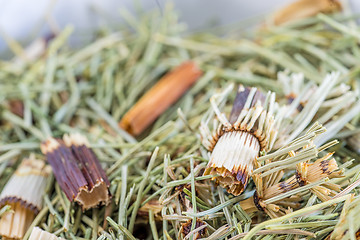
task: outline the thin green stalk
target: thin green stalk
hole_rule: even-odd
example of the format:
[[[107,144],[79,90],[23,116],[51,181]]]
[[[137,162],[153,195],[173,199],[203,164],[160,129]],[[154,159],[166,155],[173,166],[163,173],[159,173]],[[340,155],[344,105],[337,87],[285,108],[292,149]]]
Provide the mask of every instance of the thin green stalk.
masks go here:
[[[152,236],[154,240],[158,240],[159,239],[157,230],[156,225],[155,219],[154,218],[154,214],[153,210],[149,210],[149,222],[152,234]]]
[[[196,214],[197,212],[197,208],[196,195],[195,184],[194,167],[194,159],[192,158],[190,158],[190,172],[191,186],[191,190],[192,200],[191,198],[193,213]],[[194,230],[196,226],[196,222],[197,220],[196,216],[193,216],[191,227],[191,230],[189,231],[193,231]],[[190,236],[190,240],[193,240],[194,238],[194,234],[191,234]]]
[[[121,231],[128,239],[132,240],[136,240],[136,238],[132,235],[130,231],[129,231],[125,228],[123,226],[119,225],[113,220],[109,217],[106,218],[106,219],[112,227],[114,227],[118,232]]]
[[[142,197],[142,192],[144,189],[150,174],[151,169],[152,169],[156,159],[157,155],[159,151],[159,147],[156,147],[149,162],[144,178],[140,184],[137,196],[131,216],[129,223],[129,227],[128,228],[131,233],[133,232],[134,227],[137,213],[141,203]]]
[[[328,201],[309,207],[298,210],[278,218],[268,220],[261,223],[252,228],[246,235],[243,239],[244,240],[250,240],[257,232],[263,228],[264,228],[269,225],[283,222],[286,220],[299,216],[304,215],[304,214],[319,210],[325,207],[345,201],[346,199],[350,197],[350,195],[346,195],[338,198],[332,199]]]

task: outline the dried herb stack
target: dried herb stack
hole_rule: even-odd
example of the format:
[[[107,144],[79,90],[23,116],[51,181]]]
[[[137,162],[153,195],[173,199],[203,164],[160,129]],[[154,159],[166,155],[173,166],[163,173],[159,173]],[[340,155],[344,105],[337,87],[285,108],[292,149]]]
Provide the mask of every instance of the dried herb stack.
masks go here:
[[[178,22],[176,13],[167,6],[161,14],[155,11],[134,16],[125,10],[120,11],[125,24],[101,30],[93,41],[75,50],[66,44],[72,29],[66,28],[41,48],[41,52],[28,61],[14,55],[14,60],[0,60],[1,129],[0,134],[0,189],[7,184],[23,158],[34,152],[43,163],[49,157],[41,154],[41,142],[44,153],[54,160],[65,159],[75,177],[59,173],[65,167],[53,168],[55,177],[47,179],[42,206],[22,239],[29,239],[32,230],[35,226],[64,239],[180,239],[185,226],[188,239],[194,239],[205,231],[209,239],[250,239],[255,235],[260,239],[335,238],[357,234],[358,226],[349,224],[356,218],[356,206],[359,165],[360,160],[351,137],[359,135],[359,117],[358,90],[360,50],[358,44],[360,33],[354,22],[356,16],[322,14],[277,26],[269,24],[259,30],[245,33],[244,28],[249,26],[248,22],[233,26],[210,29],[205,33],[184,34],[184,25]],[[266,206],[298,194],[296,205],[290,211],[285,205],[283,213],[272,217],[258,209],[249,212],[240,204],[254,196],[254,190],[263,188],[249,176],[246,189],[242,186],[236,197],[210,180],[219,176],[206,171],[211,155],[203,145],[199,128],[204,123],[211,129],[217,129],[219,120],[224,120],[222,116],[238,115],[243,108],[241,104],[231,113],[234,102],[238,102],[235,90],[231,91],[229,86],[244,85],[242,95],[253,86],[265,94],[269,91],[277,93],[264,98],[257,98],[246,105],[255,112],[261,107],[274,114],[274,122],[282,119],[273,150],[257,151],[253,172],[270,187],[294,177],[299,170],[309,181],[304,185],[270,198]],[[142,121],[141,135],[133,137],[121,123],[145,94],[162,79],[187,60],[197,63],[196,81],[157,113],[146,123]],[[308,178],[315,161],[334,152],[328,166],[340,168],[339,178]],[[104,205],[92,203],[81,206],[72,202],[79,195],[79,190],[90,192],[93,186],[101,186],[100,200]],[[101,172],[94,179],[82,167],[83,161]],[[332,191],[323,199],[313,188],[320,185]],[[78,132],[89,141],[79,138],[61,139],[66,133]],[[1,220],[14,209],[5,205],[0,210]],[[9,45],[17,54],[19,45],[9,41]],[[185,198],[189,208],[185,209],[181,199]],[[69,176],[68,181],[58,180],[62,176]],[[217,133],[208,131],[208,137]],[[227,119],[231,124],[235,117]],[[271,103],[276,111],[271,112]],[[180,191],[180,186],[189,186]]]

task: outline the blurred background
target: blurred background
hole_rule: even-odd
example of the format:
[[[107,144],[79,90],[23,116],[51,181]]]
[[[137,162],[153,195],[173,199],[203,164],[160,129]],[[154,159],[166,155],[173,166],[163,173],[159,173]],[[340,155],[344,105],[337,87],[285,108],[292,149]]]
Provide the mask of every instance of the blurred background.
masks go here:
[[[46,37],[70,24],[74,26],[75,30],[72,36],[71,40],[75,45],[87,40],[91,39],[91,35],[98,29],[104,27],[111,28],[122,22],[120,11],[126,9],[134,14],[136,5],[141,6],[146,10],[156,8],[162,9],[168,1],[164,0],[103,0],[99,1],[91,0],[37,0],[33,1],[19,0],[0,0],[0,56],[6,56],[8,51],[7,44],[7,40],[14,39],[25,45],[38,36],[42,36]],[[209,27],[225,25],[238,22],[245,19],[261,19],[266,15],[283,6],[294,1],[292,0],[253,0],[251,1],[243,0],[173,0],[174,7],[180,16],[180,21],[186,23],[189,31],[200,31]],[[360,0],[346,0],[350,9],[355,11],[360,9]]]

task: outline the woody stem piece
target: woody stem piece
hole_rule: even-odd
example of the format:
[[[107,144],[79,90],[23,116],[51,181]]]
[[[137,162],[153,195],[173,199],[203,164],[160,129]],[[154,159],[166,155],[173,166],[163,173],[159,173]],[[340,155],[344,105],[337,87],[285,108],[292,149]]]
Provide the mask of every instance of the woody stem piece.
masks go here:
[[[180,98],[196,81],[202,74],[202,72],[194,62],[189,61],[182,64],[166,75],[157,82],[123,117],[120,123],[120,126],[131,134],[136,136],[140,134],[157,119],[160,115]]]

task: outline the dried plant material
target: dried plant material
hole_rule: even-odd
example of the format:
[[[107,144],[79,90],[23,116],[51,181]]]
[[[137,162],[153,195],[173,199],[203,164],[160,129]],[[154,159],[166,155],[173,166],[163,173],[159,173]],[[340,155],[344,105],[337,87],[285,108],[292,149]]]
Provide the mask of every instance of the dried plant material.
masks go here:
[[[330,13],[342,10],[341,2],[337,0],[315,0],[317,1],[309,0],[299,0],[292,3],[275,12],[273,17],[273,21],[275,25],[280,25],[289,22],[309,17],[314,16],[319,13]]]
[[[185,222],[186,223],[181,223],[181,226],[179,232],[181,239],[188,239],[192,233],[193,235],[193,239],[205,238],[204,237],[208,235],[207,224],[200,219],[197,218],[196,221],[195,225],[193,226],[193,218],[191,221],[191,219]],[[193,202],[185,196],[187,196],[191,194],[191,184],[183,184],[176,187],[175,190],[176,193],[180,193],[178,195],[179,201],[181,206],[180,207],[184,212],[188,212],[189,213],[193,212]],[[198,193],[197,189],[200,188],[202,189],[203,193],[199,195],[203,195],[206,191],[206,186],[204,190],[202,187],[204,187],[205,186],[197,185],[199,186],[195,186],[195,195],[198,195]],[[194,227],[193,231],[191,231],[192,227],[193,227]],[[193,200],[195,199],[194,197]]]
[[[110,183],[95,154],[89,147],[88,140],[83,135],[79,134],[75,134],[67,135],[65,133],[63,139],[67,147],[71,149],[73,154],[81,167],[80,168],[85,177],[88,184],[86,188],[81,190],[77,197],[74,199],[77,201],[87,209],[95,206],[101,203],[107,205],[110,200],[110,193],[108,189],[110,185]]]
[[[321,104],[325,101],[326,97],[334,86],[339,77],[339,73],[333,74],[328,74],[319,87],[316,87],[311,84],[303,87],[304,78],[303,74],[292,74],[289,76],[285,73],[279,73],[278,78],[283,84],[284,88],[290,89],[285,93],[289,96],[294,97],[289,105],[284,117],[284,122],[279,133],[279,137],[276,141],[275,148],[279,148],[287,144],[293,140],[302,132],[307,128],[320,108]]]
[[[314,124],[305,135],[296,139],[290,144],[271,154],[274,157],[268,158],[266,155],[259,158],[259,160],[265,159],[265,163],[262,167],[257,161],[257,168],[252,177],[256,187],[256,191],[253,197],[240,202],[241,207],[249,213],[255,212],[259,210],[263,211],[272,218],[276,218],[284,215],[291,211],[300,207],[301,198],[295,194],[283,195],[289,193],[290,191],[299,190],[298,193],[302,190],[309,190],[323,201],[329,200],[340,191],[340,186],[336,184],[327,182],[323,183],[318,183],[325,178],[337,178],[342,177],[342,171],[339,170],[335,159],[331,158],[333,153],[329,153],[312,163],[309,162],[318,155],[319,150],[313,151],[307,151],[315,147],[313,141],[319,136],[313,133],[318,133],[323,131],[323,126]],[[294,161],[298,162],[296,173],[292,176],[285,180],[280,182],[283,177],[286,167],[280,167],[281,165],[285,166]],[[312,141],[304,141],[304,145],[300,141],[304,139],[308,139]],[[312,186],[311,187],[298,189],[306,185]],[[288,149],[290,151],[284,151],[281,149]],[[318,149],[324,149],[321,145]]]
[[[310,100],[312,105],[314,103],[314,99],[318,99],[322,103],[316,113],[316,120],[322,124],[326,124],[328,122],[336,121],[335,116],[342,112],[347,112],[351,106],[356,100],[357,92],[351,91],[351,87],[343,83],[336,85],[335,83],[331,89],[320,92],[317,91],[321,86],[313,83],[305,82],[305,78],[303,73],[289,73],[288,71],[278,72],[278,80],[282,83],[283,91],[286,96],[288,104],[288,110],[285,117],[296,118],[308,103]],[[314,98],[320,94],[326,97],[322,101],[321,98]],[[332,135],[326,138],[332,138],[336,133],[332,131]]]
[[[46,166],[44,162],[40,160],[37,160],[32,157],[28,159],[24,159],[13,175],[7,183],[4,188],[0,195],[0,205],[2,206],[8,203],[15,202],[20,202],[24,207],[28,208],[36,213],[41,210],[42,204],[43,194],[46,184],[46,180],[48,176],[51,172],[50,166]]]
[[[185,223],[182,224],[180,229],[181,239],[188,239],[190,234],[193,233],[193,239],[197,239],[204,238],[207,234],[207,232],[206,223],[199,219],[196,220],[195,228],[193,232],[191,231],[192,223],[193,220],[189,220]]]
[[[343,207],[341,213],[339,220],[330,236],[329,240],[355,239],[359,239],[360,235],[360,221],[358,221],[358,218],[360,214],[360,200],[359,196],[355,197],[352,194],[345,202]]]
[[[49,41],[55,36],[51,35],[45,38],[40,38],[36,39],[27,46],[22,53],[24,53],[19,57],[17,57],[13,59],[14,64],[20,66],[35,61],[45,54],[48,46]]]
[[[289,105],[289,109],[287,115],[296,116],[306,105],[309,101],[313,101],[313,94],[317,95],[320,94],[316,91],[322,86],[305,81],[304,73],[289,73],[289,71],[284,71],[277,74],[278,80],[281,84]],[[333,87],[321,93],[326,97],[322,100],[320,107],[321,111],[317,112],[317,118],[324,114],[324,109],[328,109],[336,105],[340,105],[339,109],[334,114],[351,106],[356,100],[356,93],[352,91],[350,86],[343,83],[337,84],[336,85],[337,79],[334,84],[325,80]],[[320,122],[323,124],[330,119],[333,115],[327,116],[327,118]]]
[[[7,204],[11,206],[12,211],[7,212],[1,217],[0,222],[0,235],[5,239],[22,239],[27,230],[31,224],[35,216],[35,212],[26,207],[19,202],[12,202],[12,203]]]
[[[153,212],[155,221],[161,221],[162,219],[161,212],[163,208],[163,205],[157,200],[151,200],[141,207],[139,208],[138,215],[143,217],[144,218],[148,218],[149,214],[149,211],[152,210]]]
[[[187,211],[192,208],[192,204],[190,200],[186,198],[191,194],[191,184],[183,184],[176,187],[174,195],[177,195],[183,211]],[[198,182],[195,185],[195,192],[197,197],[201,198],[205,205],[209,204],[211,203],[211,199],[209,199],[212,189],[211,191],[211,186],[207,184],[202,184]]]
[[[339,80],[339,73],[331,73],[326,76],[320,85],[315,85],[311,83],[304,84],[304,75],[293,73],[289,75],[286,71],[278,74],[278,79],[282,84],[289,103],[287,106],[278,136],[279,136],[274,145],[275,150],[287,144],[297,137],[302,132],[312,123],[316,121],[323,125],[328,131],[316,139],[316,144],[321,145],[331,139],[353,118],[357,115],[360,110],[360,105],[358,104],[356,91],[351,91],[349,86],[344,84],[336,85]]]
[[[223,133],[216,144],[212,153],[210,162],[204,174],[207,175],[214,175],[218,174],[222,176],[216,177],[216,179],[222,187],[226,188],[228,192],[237,195],[242,193],[247,185],[248,181],[253,169],[253,160],[259,155],[260,149],[260,145],[256,137],[254,137],[251,133],[239,131],[229,132]],[[230,155],[224,155],[224,153],[233,153]]]
[[[272,185],[284,176],[282,171],[281,171],[266,178],[261,178],[259,174],[254,174],[253,177],[254,182],[257,187],[257,192],[255,192],[253,197],[241,203],[240,203],[244,210],[249,212],[253,212],[257,210],[265,211],[270,217],[274,218],[282,216],[288,213],[289,209],[296,209],[300,207],[301,198],[295,195],[283,198],[277,201],[273,201],[267,204],[267,200],[280,196],[282,194],[306,185],[318,182],[325,178],[330,178],[328,179],[343,177],[342,172],[338,168],[336,161],[332,158],[328,159],[332,156],[332,152],[316,160],[315,162],[311,163],[302,162],[297,165],[297,171],[295,175],[282,182]],[[317,196],[322,201],[328,201],[340,191],[341,187],[337,184],[327,182],[311,187],[309,190]],[[275,182],[269,182],[269,179],[276,179]]]
[[[309,163],[303,162],[298,164],[297,167],[296,179],[299,186],[302,186],[320,181],[322,179],[326,178],[326,177],[330,179],[343,177],[343,171],[339,170],[335,159],[330,157],[335,153],[328,153],[324,157],[317,159],[314,163]],[[332,183],[324,183],[324,184],[316,186],[310,189],[320,200],[325,201],[329,200],[337,194],[341,189],[339,185]]]
[[[10,106],[8,106],[11,112],[18,116],[22,118],[24,117],[24,104],[22,100],[18,99],[12,99],[14,100],[10,100],[8,104]]]
[[[278,81],[280,82],[287,101],[288,106],[287,116],[294,117],[301,112],[308,101],[316,89],[315,85],[309,84],[305,84],[305,79],[303,73],[293,73],[289,74],[288,70],[277,74]]]
[[[5,213],[0,220],[0,235],[8,238],[21,239],[24,235],[36,214],[41,210],[43,195],[46,185],[46,181],[48,176],[51,172],[50,166],[46,166],[44,162],[33,158],[28,159],[24,159],[16,171],[5,186],[0,195],[0,206],[9,205],[11,206],[12,211]]]
[[[284,215],[292,211],[290,209],[296,209],[300,207],[300,203],[301,199],[299,196],[295,195],[281,199],[281,200],[270,203],[266,203],[266,200],[270,199],[279,195],[285,193],[298,187],[295,177],[292,177],[282,182],[279,182],[283,176],[283,172],[281,171],[276,174],[273,174],[270,179],[274,180],[269,182],[269,178],[262,178],[257,174],[254,174],[252,177],[256,186],[256,191],[253,196],[245,200],[240,202],[241,207],[247,212],[251,213],[259,211],[263,211],[272,218],[276,218]]]
[[[359,154],[360,154],[360,134],[355,134],[351,136],[347,139],[347,144],[356,152]]]
[[[101,204],[107,205],[110,200],[110,194],[108,188],[110,184],[105,173],[101,167],[98,159],[91,149],[88,148],[88,143],[86,138],[79,134],[73,134],[72,136],[64,135],[64,141],[51,138],[41,144],[41,150],[46,156],[48,161],[52,167],[57,181],[69,200],[78,202],[84,210],[95,207]]]
[[[178,192],[179,196],[179,201],[183,210],[186,211],[191,210],[191,201],[190,201],[185,197],[187,196],[184,190],[185,189],[190,192],[191,190],[191,184],[184,184],[177,186],[175,189],[176,195]]]
[[[58,237],[55,235],[51,233],[45,231],[37,227],[34,227],[29,238],[29,240],[65,240],[62,238]]]
[[[261,239],[282,239],[291,240],[307,238],[327,239],[338,222],[346,194],[350,192],[359,195],[358,187],[360,157],[349,146],[349,135],[359,133],[359,118],[350,119],[352,114],[358,115],[360,110],[352,107],[360,104],[356,101],[346,108],[352,97],[349,92],[359,92],[359,81],[360,31],[354,23],[358,16],[350,14],[323,15],[298,21],[280,28],[269,25],[266,31],[252,32],[250,39],[244,37],[243,25],[249,26],[248,21],[232,27],[229,34],[220,34],[229,29],[218,29],[192,34],[183,34],[183,24],[177,22],[177,14],[164,6],[160,19],[158,11],[142,12],[142,19],[124,14],[124,20],[131,24],[123,24],[112,33],[100,30],[91,43],[75,49],[67,45],[66,37],[57,36],[43,55],[34,61],[15,65],[13,60],[2,59],[0,65],[1,86],[0,157],[0,186],[4,186],[16,169],[15,159],[29,151],[38,150],[39,142],[52,135],[57,136],[73,130],[82,132],[90,139],[98,139],[91,147],[101,160],[101,165],[108,174],[116,204],[111,207],[101,207],[82,215],[80,206],[69,203],[55,181],[48,181],[50,191],[45,192],[46,206],[32,224],[70,239],[179,239],[181,224],[193,219],[190,231],[196,231],[194,218],[206,222],[210,236],[205,239],[250,239],[261,233]],[[320,118],[327,126],[328,131],[315,139],[327,142],[322,136],[326,134],[340,140],[342,144],[332,147],[329,151],[337,151],[333,156],[344,171],[344,178],[333,179],[329,181],[325,178],[280,194],[269,199],[259,201],[276,210],[275,204],[290,213],[278,218],[270,218],[266,213],[256,208],[253,198],[248,201],[256,209],[249,214],[241,209],[239,202],[253,195],[255,184],[250,184],[240,196],[235,197],[219,187],[215,187],[211,179],[214,175],[202,176],[210,154],[200,146],[197,131],[203,115],[211,135],[216,128],[213,124],[214,114],[209,100],[216,90],[235,82],[277,93],[276,101],[282,104],[291,103],[295,110],[290,114],[289,108],[282,112],[284,117],[279,129],[278,137],[283,136],[282,130],[289,129],[291,134],[297,130],[292,141],[286,134],[284,141],[266,153],[261,152],[255,163],[262,163],[252,171],[261,178],[264,185],[274,186],[294,176],[298,160],[310,164],[315,162],[318,147],[309,145],[313,139],[308,135],[297,138]],[[160,79],[166,69],[179,59],[195,58],[205,73],[183,100],[176,103],[181,110],[171,107],[157,119],[154,125],[141,134],[144,138],[138,141],[120,129],[116,120],[121,118],[131,106],[136,105],[138,95],[146,92],[151,84]],[[337,184],[344,189],[331,200],[318,204],[320,200],[310,189],[317,185],[328,187],[328,182]],[[138,215],[138,208],[152,200],[158,200],[163,205],[162,222],[154,221],[156,217],[154,211],[148,211],[148,221],[144,224],[143,217]],[[296,83],[285,89],[277,77],[277,72],[287,70],[291,73],[303,74],[303,85],[297,89]],[[339,71],[340,75],[322,101],[326,88],[320,91],[326,72]],[[19,117],[9,110],[8,103],[15,98],[24,101],[24,118]],[[215,102],[228,119],[235,95]],[[349,212],[341,216],[348,219],[347,236],[352,236],[356,229],[358,213],[353,215]],[[181,196],[194,206],[192,211],[187,211],[174,187],[191,183],[191,189],[184,188]],[[162,154],[149,165],[149,155],[158,145]],[[301,198],[301,206],[299,210],[282,202],[293,195],[293,205]],[[9,211],[10,206],[6,205],[0,209],[0,217]],[[293,149],[295,158],[281,155],[279,151],[289,154]],[[277,180],[275,172],[284,172],[282,179]],[[352,87],[350,91],[340,87],[342,83]],[[28,229],[23,239],[28,239],[32,229]],[[210,190],[202,197],[201,191],[206,188]],[[341,91],[331,97],[336,87]],[[160,161],[163,153],[169,156]],[[312,119],[306,125],[307,116]],[[320,107],[315,107],[321,99]],[[191,158],[194,164],[188,164]],[[314,156],[308,163],[309,156]],[[305,145],[309,147],[300,151]]]
[[[194,62],[189,61],[182,64],[166,75],[162,78],[139,100],[123,117],[120,123],[121,127],[133,135],[138,135],[144,131],[149,126],[167,109],[179,99],[197,80],[202,74],[202,72]]]
[[[270,150],[276,137],[279,119],[274,120],[274,113],[275,95],[269,92],[266,98],[255,88],[247,89],[240,86],[238,90],[237,94],[229,120],[225,116],[218,108],[215,102],[215,96],[211,97],[211,102],[217,117],[214,130],[214,134],[210,134],[210,129],[203,121],[200,127],[201,136],[203,145],[211,152],[210,160],[203,175],[215,174],[220,176],[213,178],[230,193],[237,195],[241,194],[244,190],[253,171],[254,161],[259,155],[260,151],[266,152]]]

